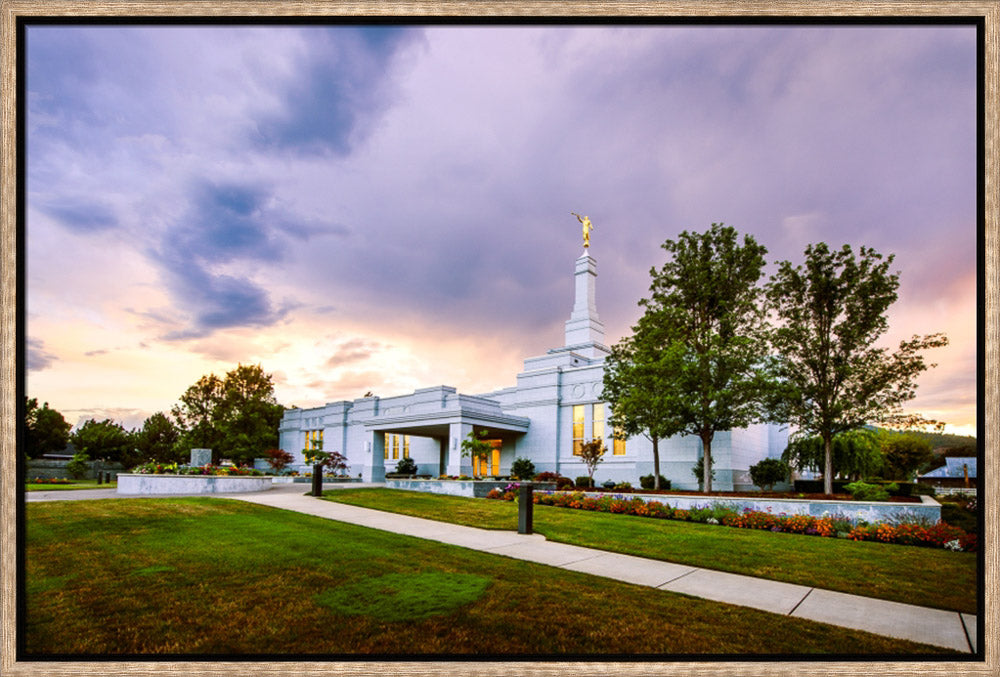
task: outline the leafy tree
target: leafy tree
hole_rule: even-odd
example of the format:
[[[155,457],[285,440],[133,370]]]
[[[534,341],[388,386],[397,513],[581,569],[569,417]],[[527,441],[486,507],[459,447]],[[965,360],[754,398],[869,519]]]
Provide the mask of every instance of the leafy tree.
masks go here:
[[[279,449],[269,449],[264,453],[269,465],[275,473],[281,473],[287,465],[293,461],[294,457],[289,452]]]
[[[874,345],[887,329],[886,310],[897,299],[898,275],[887,272],[894,256],[884,258],[871,248],[861,247],[857,258],[849,245],[833,253],[824,242],[806,248],[804,266],[795,266],[784,260],[766,287],[767,297],[781,325],[772,331],[771,342],[776,357],[774,373],[782,387],[775,389],[768,406],[773,419],[794,424],[801,435],[819,435],[823,444],[824,493],[831,494],[834,471],[832,443],[835,435],[870,424],[901,425],[929,422],[902,412],[901,405],[915,396],[917,376],[927,368],[920,351],[948,343],[943,334],[917,336],[902,342],[894,353]]]
[[[593,475],[597,467],[603,460],[606,449],[603,440],[597,439],[582,444],[579,454],[580,459],[587,467],[590,487],[594,486],[593,479]]]
[[[119,462],[129,468],[139,462],[140,458],[134,449],[134,437],[132,433],[126,430],[119,424],[109,419],[105,419],[99,422],[94,419],[90,419],[71,434],[70,439],[77,451],[88,456],[93,459],[101,459],[111,462]]]
[[[654,467],[654,489],[660,489],[659,454],[658,442],[669,436],[670,399],[667,395],[665,380],[666,376],[661,347],[665,341],[663,328],[648,311],[632,329],[633,333],[611,347],[610,355],[606,358],[603,382],[603,396],[610,406],[610,419],[616,440],[642,434],[651,441]]]
[[[473,471],[473,477],[476,477],[477,459],[482,460],[486,460],[494,447],[488,442],[484,440],[489,434],[488,430],[482,430],[478,431],[472,430],[461,443],[461,457],[469,457],[472,463]]]
[[[179,404],[171,410],[182,432],[177,446],[185,453],[189,448],[212,448],[214,460],[229,458],[239,464],[249,464],[266,449],[278,446],[278,428],[284,409],[274,398],[271,375],[265,373],[260,365],[240,365],[220,379],[213,374],[203,376],[182,395]]]
[[[50,453],[62,452],[66,447],[69,440],[69,433],[72,427],[57,410],[50,409],[46,401],[40,409],[36,398],[29,399],[25,397],[25,429],[24,436],[25,452],[29,458],[38,458],[45,454]]]
[[[181,433],[178,443],[179,453],[185,453],[192,448],[213,449],[213,461],[222,457],[222,434],[218,427],[218,415],[216,411],[222,400],[224,393],[224,381],[213,374],[201,377],[180,396],[179,404],[172,408],[171,413]]]
[[[341,453],[334,451],[328,451],[303,449],[303,451],[307,464],[320,466],[321,472],[345,475],[349,469],[347,462],[347,458]]]
[[[157,412],[145,420],[141,429],[135,433],[135,447],[143,459],[151,459],[161,463],[181,462],[189,458],[186,454],[180,453],[176,445],[180,436],[177,429],[169,418],[161,412]]]
[[[668,240],[662,245],[670,257],[660,270],[652,269],[651,297],[639,303],[646,308],[647,336],[642,341],[653,343],[637,354],[652,359],[648,366],[655,372],[655,396],[646,390],[645,397],[657,400],[657,433],[665,437],[679,434],[696,435],[701,439],[704,458],[711,459],[711,446],[715,432],[740,428],[762,419],[761,394],[767,383],[762,370],[766,353],[764,304],[758,282],[763,274],[765,248],[748,235],[740,242],[734,228],[715,223],[705,233],[682,232],[676,240]],[[706,491],[712,491],[711,474],[706,468],[702,480]],[[659,476],[658,459],[654,457],[654,475]]]
[[[788,465],[782,460],[775,458],[765,458],[760,461],[749,468],[749,472],[752,482],[757,486],[766,491],[770,491],[776,483],[787,481],[790,469]]]
[[[912,434],[902,433],[888,433],[884,438],[882,449],[885,459],[885,479],[900,480],[911,480],[915,473],[934,459],[931,443],[927,440]]]
[[[883,469],[882,432],[868,429],[856,429],[834,435],[831,446],[832,464],[838,476],[854,479],[877,476]],[[782,459],[791,466],[799,470],[822,470],[824,463],[824,447],[822,437],[815,435],[810,436],[798,436],[791,439],[782,455]]]

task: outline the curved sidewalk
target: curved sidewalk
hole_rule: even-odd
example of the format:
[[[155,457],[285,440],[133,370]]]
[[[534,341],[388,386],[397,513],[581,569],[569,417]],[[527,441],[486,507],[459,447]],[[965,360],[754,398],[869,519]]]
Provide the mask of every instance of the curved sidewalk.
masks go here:
[[[637,557],[548,541],[541,534],[523,535],[515,532],[480,529],[321,500],[304,494],[302,485],[290,488],[278,487],[266,492],[251,494],[229,494],[230,498],[505,556],[707,599],[943,647],[962,652],[976,652],[977,619],[975,615],[928,608],[852,595],[804,586]]]
[[[475,528],[320,500],[307,495],[308,486],[301,484],[285,484],[264,492],[239,494],[204,494],[200,496],[234,499],[472,549],[707,599],[947,648],[961,652],[975,652],[977,645],[977,616],[852,595],[804,586],[547,541],[541,534],[523,535],[513,532]],[[136,498],[105,490],[31,492],[26,495],[28,502],[109,498]],[[385,485],[338,484],[323,486],[327,489]]]

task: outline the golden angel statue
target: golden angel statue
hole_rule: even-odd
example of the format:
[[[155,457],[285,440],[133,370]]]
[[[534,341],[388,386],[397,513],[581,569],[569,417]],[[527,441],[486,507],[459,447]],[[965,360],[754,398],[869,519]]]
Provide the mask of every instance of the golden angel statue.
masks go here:
[[[570,213],[575,216],[582,225],[583,240],[585,249],[589,248],[590,236],[590,232],[595,228],[588,216],[582,216],[574,212]]]

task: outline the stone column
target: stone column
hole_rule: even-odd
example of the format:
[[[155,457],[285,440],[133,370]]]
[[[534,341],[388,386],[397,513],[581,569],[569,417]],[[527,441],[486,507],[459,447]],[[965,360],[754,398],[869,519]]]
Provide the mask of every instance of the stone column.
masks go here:
[[[383,482],[385,478],[384,445],[385,438],[383,431],[371,431],[367,435],[365,454],[365,462],[362,474],[362,479],[366,482]]]
[[[472,432],[473,428],[472,424],[458,423],[453,423],[449,425],[447,469],[447,475],[472,475],[472,460],[468,457],[462,458],[461,442]]]

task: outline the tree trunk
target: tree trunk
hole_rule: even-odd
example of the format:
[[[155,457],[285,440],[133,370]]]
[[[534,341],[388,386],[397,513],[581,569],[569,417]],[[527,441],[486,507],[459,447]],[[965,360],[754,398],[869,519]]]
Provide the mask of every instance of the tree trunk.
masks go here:
[[[832,436],[828,433],[824,433],[823,437],[824,447],[824,470],[823,474],[824,482],[824,494],[832,495],[833,491],[832,484],[833,477],[832,462]]]
[[[711,434],[704,434],[701,436],[703,447],[703,486],[705,492],[712,492],[712,473],[711,450],[711,442],[712,438]]]
[[[660,474],[658,448],[658,437],[652,436],[654,467],[654,490],[660,490]]]

